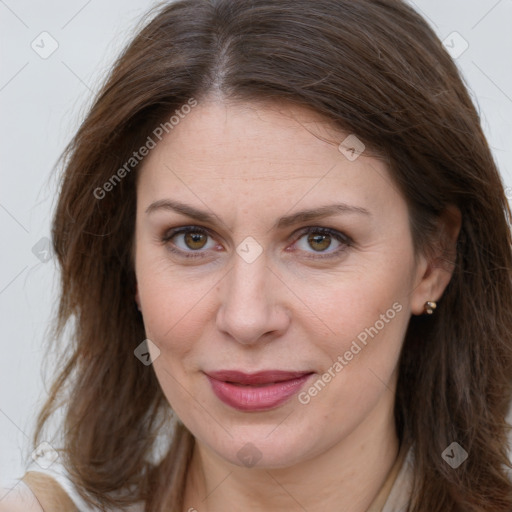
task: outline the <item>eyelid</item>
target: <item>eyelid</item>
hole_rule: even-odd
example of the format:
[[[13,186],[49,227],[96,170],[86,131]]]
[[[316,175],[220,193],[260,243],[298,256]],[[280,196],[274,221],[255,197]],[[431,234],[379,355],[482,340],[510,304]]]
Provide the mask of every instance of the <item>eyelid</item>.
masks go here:
[[[304,257],[314,260],[317,260],[340,257],[338,256],[349,247],[353,246],[353,241],[351,237],[342,232],[332,228],[321,226],[307,226],[309,227],[301,228],[292,235],[294,242],[294,244],[305,235],[311,233],[327,234],[337,240],[342,245],[338,248],[329,252],[302,251],[309,255]]]
[[[315,233],[328,234],[341,241],[348,243],[353,243],[350,237],[344,233],[335,229],[327,227],[321,226],[307,226],[309,227],[301,228],[294,233],[292,237],[296,238],[300,238],[305,234],[311,233],[311,232]]]
[[[191,258],[206,257],[211,249],[204,249],[185,251],[170,243],[175,236],[186,234],[190,232],[203,234],[215,240],[216,240],[210,230],[204,227],[195,225],[186,225],[167,230],[161,238],[160,240],[167,248],[170,251],[186,258]]]
[[[176,235],[191,232],[199,232],[203,234],[206,234],[213,237],[210,231],[206,228],[201,226],[193,225],[187,225],[173,228],[166,230],[162,237],[162,241],[168,241]]]
[[[342,246],[330,252],[316,252],[302,251],[311,255],[306,258],[319,260],[336,257],[340,253],[353,244],[353,240],[349,236],[342,232],[332,228],[321,226],[307,226],[297,230],[290,235],[289,239],[294,244],[305,235],[311,233],[317,233],[330,235],[343,245]],[[161,238],[161,242],[165,244],[171,252],[181,255],[186,258],[206,257],[208,253],[211,249],[202,249],[186,251],[176,247],[172,247],[168,244],[175,236],[192,232],[201,233],[217,241],[211,230],[202,226],[194,225],[186,225],[167,230]]]

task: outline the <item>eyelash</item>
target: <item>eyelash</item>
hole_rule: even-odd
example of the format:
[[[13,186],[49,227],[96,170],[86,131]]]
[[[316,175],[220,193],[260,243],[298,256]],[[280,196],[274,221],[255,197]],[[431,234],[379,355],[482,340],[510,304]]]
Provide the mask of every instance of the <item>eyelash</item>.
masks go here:
[[[323,259],[333,258],[339,255],[352,245],[353,241],[350,237],[336,230],[330,228],[317,226],[315,227],[311,226],[300,230],[297,234],[294,243],[298,241],[305,235],[312,233],[323,235],[328,235],[332,237],[342,245],[338,248],[328,253],[307,256],[307,258],[318,260]],[[200,258],[207,257],[207,251],[201,250],[187,252],[172,246],[169,242],[176,236],[181,234],[196,233],[203,234],[209,237],[213,238],[210,232],[206,229],[199,226],[187,226],[176,228],[169,231],[161,238],[161,242],[167,245],[168,250],[185,258]]]
[[[171,246],[169,243],[176,236],[180,234],[196,233],[203,234],[207,236],[212,237],[208,230],[198,226],[185,226],[187,227],[176,228],[169,231],[162,237],[162,242],[166,244],[169,251],[189,259],[207,257],[206,251],[202,250],[187,252],[181,250]]]
[[[320,251],[317,255],[309,255],[305,258],[316,260],[329,259],[337,257],[354,243],[350,237],[334,229],[318,226],[310,226],[300,230],[294,237],[294,244],[298,242],[303,236],[311,233],[330,236],[336,240],[341,244],[338,248],[330,252],[322,254]],[[208,256],[208,250],[186,251],[173,247],[170,243],[173,238],[178,235],[190,233],[198,233],[213,238],[210,232],[206,229],[199,226],[185,226],[179,228],[171,229],[161,238],[161,242],[166,245],[169,251],[182,257],[191,259],[196,258],[204,258]]]

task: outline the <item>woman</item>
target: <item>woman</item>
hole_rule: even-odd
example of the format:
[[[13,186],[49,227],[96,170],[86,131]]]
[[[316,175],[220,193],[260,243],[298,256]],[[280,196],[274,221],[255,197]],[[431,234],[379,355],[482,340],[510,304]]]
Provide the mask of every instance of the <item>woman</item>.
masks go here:
[[[69,148],[53,230],[54,246],[63,273],[57,335],[73,320],[74,332],[70,351],[39,420],[35,446],[44,441],[47,421],[61,405],[66,411],[58,461],[50,447],[46,472],[33,466],[23,480],[45,510],[55,510],[54,498],[64,499],[59,508],[162,511],[279,510],[335,511],[511,511],[512,499],[505,418],[512,396],[512,305],[509,210],[500,178],[473,105],[453,62],[427,24],[407,5],[396,0],[296,0],[214,1],[184,0],[162,7],[122,55]]]

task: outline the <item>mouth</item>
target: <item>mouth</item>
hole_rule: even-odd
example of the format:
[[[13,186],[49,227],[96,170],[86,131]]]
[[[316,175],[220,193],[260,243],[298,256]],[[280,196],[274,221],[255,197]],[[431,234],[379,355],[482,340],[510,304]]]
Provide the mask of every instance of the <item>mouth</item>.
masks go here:
[[[216,397],[224,403],[240,411],[263,411],[273,409],[283,404],[301,389],[313,372],[302,372],[277,370],[263,371],[251,374],[238,371],[221,370],[221,371],[205,373]]]

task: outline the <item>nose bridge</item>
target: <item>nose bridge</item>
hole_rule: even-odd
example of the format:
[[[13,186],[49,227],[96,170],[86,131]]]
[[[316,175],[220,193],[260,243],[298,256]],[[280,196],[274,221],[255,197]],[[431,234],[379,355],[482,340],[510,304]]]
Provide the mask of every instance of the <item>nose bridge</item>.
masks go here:
[[[256,260],[249,263],[238,255],[234,255],[233,267],[226,277],[220,289],[220,305],[217,317],[217,325],[220,330],[229,335],[241,343],[248,344],[256,342],[266,333],[275,332],[282,332],[286,327],[288,319],[285,311],[278,302],[278,291],[275,284],[271,282],[272,271],[267,267],[267,260],[262,253]]]
[[[251,316],[255,318],[260,315],[267,309],[268,303],[271,298],[268,293],[267,286],[270,272],[266,264],[265,258],[262,256],[253,262],[248,263],[241,258],[237,256],[234,262],[233,269],[228,278],[228,284],[225,297],[224,302],[230,306],[235,306],[235,310],[240,312],[243,310]]]

